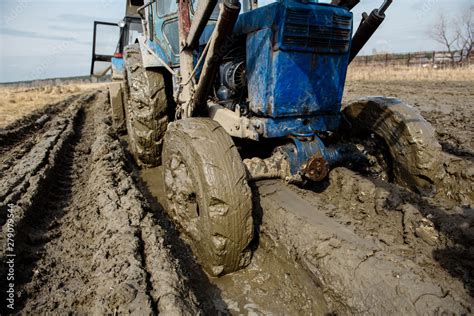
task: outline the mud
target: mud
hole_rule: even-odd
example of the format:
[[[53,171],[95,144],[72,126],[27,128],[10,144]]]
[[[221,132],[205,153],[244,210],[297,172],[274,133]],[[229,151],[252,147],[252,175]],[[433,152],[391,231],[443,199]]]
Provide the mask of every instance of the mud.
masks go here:
[[[376,82],[362,81],[360,82],[349,82],[345,91],[344,101],[347,103],[351,100],[368,95],[374,96],[383,94],[384,96],[398,98],[417,109],[422,115],[435,129],[437,141],[441,144],[444,154],[440,159],[443,164],[443,176],[437,187],[436,198],[451,201],[453,205],[458,205],[473,208],[474,204],[474,113],[474,92],[472,88],[472,82],[454,81],[439,82],[433,81],[382,81]]]
[[[130,313],[147,314],[159,312],[182,314],[196,314],[200,310],[194,295],[184,283],[186,279],[176,268],[173,258],[162,244],[164,231],[160,229],[147,212],[148,205],[135,185],[127,167],[123,149],[110,127],[111,122],[107,110],[107,95],[102,91],[96,95],[93,103],[88,96],[83,102],[72,104],[45,126],[45,130],[37,135],[37,143],[8,168],[4,168],[1,184],[2,192],[2,232],[8,232],[8,227],[14,233],[14,244],[11,252],[2,247],[2,264],[11,253],[15,254],[15,311],[34,313],[65,313],[71,311],[82,313]],[[1,275],[2,280],[6,279],[7,267],[2,265]],[[13,220],[6,223],[6,212],[13,214]],[[4,304],[6,298],[2,296],[2,310],[10,312]],[[8,236],[2,234],[2,245],[6,245]]]
[[[209,282],[218,290],[219,296],[211,289],[206,290],[211,293],[210,300],[211,308],[224,313],[243,314],[261,313],[284,314],[300,313],[321,315],[328,312],[327,303],[323,295],[323,289],[316,284],[309,273],[289,256],[287,250],[278,243],[262,235],[252,246],[254,251],[251,263],[248,267],[240,271],[217,278],[210,278]],[[159,209],[163,209],[167,202],[164,192],[164,186],[162,172],[162,167],[142,170],[141,175],[152,202],[157,204]],[[189,261],[192,254],[188,253],[188,258],[181,256],[183,261]],[[256,204],[253,209],[259,209],[260,205]],[[255,219],[259,220],[258,215],[254,214]]]
[[[425,118],[433,124],[443,149],[443,166],[445,174],[436,194],[429,196],[418,194],[391,183],[340,167],[331,171],[326,181],[302,188],[277,181],[259,181],[252,186],[255,238],[252,243],[253,259],[247,268],[220,278],[210,278],[195,259],[191,250],[167,215],[160,168],[139,170],[130,158],[126,138],[119,139],[113,129],[107,93],[103,91],[79,96],[36,113],[0,131],[1,172],[0,189],[2,244],[0,278],[4,281],[9,271],[5,261],[15,253],[15,311],[25,313],[48,313],[223,314],[439,314],[444,313],[471,314],[474,303],[474,263],[473,159],[472,91],[467,83],[397,82],[359,82],[349,84],[346,98],[353,99],[366,95],[385,95],[402,98],[420,110]],[[2,286],[1,312],[13,312],[6,308],[4,282]],[[13,232],[13,250],[7,247],[12,237]]]
[[[354,231],[353,219],[336,219],[334,214],[347,207],[346,203],[333,204],[322,195],[305,192],[298,192],[280,183],[266,182],[258,186],[263,209],[274,209],[272,216],[263,216],[262,231],[275,239],[280,239],[287,249],[292,250],[295,260],[299,260],[319,280],[331,309],[344,314],[358,314],[362,313],[377,314],[399,313],[410,314],[432,314],[437,312],[460,313],[467,312],[472,301],[460,283],[453,284],[450,279],[446,282],[439,276],[431,276],[423,268],[422,260],[415,262],[414,258],[421,259],[418,254],[404,251],[402,241],[400,253],[394,252],[376,238]]]
[[[419,81],[356,81],[348,82],[345,91],[344,98],[346,102],[351,99],[367,96],[379,96],[396,97],[412,105],[421,111],[422,116],[435,127],[439,141],[445,152],[473,161],[474,147],[474,123],[472,118],[474,117],[474,91],[472,88],[472,81]]]

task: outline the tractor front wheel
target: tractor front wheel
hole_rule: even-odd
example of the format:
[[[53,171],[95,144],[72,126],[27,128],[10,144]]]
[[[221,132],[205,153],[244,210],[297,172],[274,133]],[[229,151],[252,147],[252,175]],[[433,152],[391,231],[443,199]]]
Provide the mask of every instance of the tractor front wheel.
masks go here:
[[[189,243],[198,260],[209,274],[217,276],[236,271],[248,265],[251,255],[249,244],[253,237],[252,203],[251,192],[246,180],[246,172],[240,156],[231,138],[217,122],[206,118],[190,118],[177,121],[170,124],[164,138],[163,161],[165,190],[168,202],[167,209],[174,221]]]
[[[430,124],[424,119],[418,111],[411,106],[395,98],[373,97],[368,97],[351,102],[344,110],[344,115],[352,125],[351,135],[353,135],[358,131],[374,133],[384,140],[388,148],[391,159],[391,172],[396,182],[415,191],[428,193],[433,191],[442,177],[443,169],[441,156],[442,152],[441,147],[436,138],[434,130]]]

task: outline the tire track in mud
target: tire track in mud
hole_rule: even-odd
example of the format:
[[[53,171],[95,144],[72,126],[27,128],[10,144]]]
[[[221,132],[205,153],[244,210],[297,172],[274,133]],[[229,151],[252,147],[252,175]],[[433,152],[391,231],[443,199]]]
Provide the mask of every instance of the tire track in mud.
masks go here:
[[[166,227],[166,237],[165,242],[170,248],[174,256],[179,259],[180,269],[192,281],[188,284],[197,293],[201,293],[200,301],[204,307],[205,314],[305,314],[325,315],[329,312],[323,293],[323,289],[301,265],[294,261],[292,257],[280,244],[263,236],[254,240],[252,246],[254,251],[252,260],[249,266],[239,271],[217,278],[208,277],[197,263],[188,245],[180,239],[180,234],[165,212],[166,199],[164,189],[162,167],[149,169],[137,170],[135,176],[153,209],[154,216],[160,222],[162,227]],[[261,221],[260,212],[254,214],[257,229]],[[259,205],[253,207],[258,210]]]
[[[126,313],[153,314],[160,313],[198,314],[199,308],[193,293],[184,286],[184,279],[175,268],[176,264],[166,248],[161,248],[164,232],[156,229],[156,225],[146,212],[148,206],[134,184],[125,166],[123,150],[110,127],[110,120],[106,112],[107,97],[105,93],[99,93],[96,102],[72,106],[63,117],[64,125],[55,124],[43,134],[46,146],[41,142],[17,162],[28,161],[33,166],[22,173],[12,170],[2,178],[2,189],[18,192],[14,198],[9,198],[8,208],[14,213],[15,218],[11,225],[14,229],[16,311],[40,313],[64,313],[73,311],[81,313]],[[4,251],[2,255],[2,268],[0,277],[5,280],[8,267],[4,265],[8,254]],[[15,177],[24,180],[11,182],[6,179]],[[2,311],[10,312],[2,302]],[[2,246],[7,241],[2,233]],[[16,185],[25,182],[29,185]]]
[[[474,301],[472,297],[472,243],[474,214],[458,209],[452,209],[428,198],[424,198],[391,184],[365,178],[345,168],[331,170],[330,181],[304,190],[275,181],[258,183],[259,198],[263,209],[262,233],[275,240],[279,240],[288,251],[318,278],[323,285],[329,306],[338,313],[349,314],[367,313],[374,314],[400,313],[405,314],[431,314],[444,312],[458,314],[471,313]],[[452,248],[459,250],[455,256]]]
[[[91,96],[91,94],[81,94],[77,95],[73,95],[61,101],[48,106],[43,109],[37,110],[0,130],[0,152],[2,155],[17,144],[22,143],[23,146],[26,138],[40,132],[47,122],[51,120],[53,116],[59,113],[75,102],[79,99],[82,99],[82,102],[86,102]]]
[[[106,93],[100,91],[93,100],[83,100],[69,106],[46,122],[43,127],[9,147],[3,147],[6,153],[18,152],[10,165],[2,169],[1,191],[11,205],[3,204],[1,242],[5,245],[6,217],[10,209],[15,213],[16,311],[30,313],[167,313],[180,314],[255,313],[259,312],[321,314],[332,312],[343,314],[366,313],[424,313],[443,312],[472,313],[472,248],[474,220],[468,205],[449,204],[407,192],[392,184],[378,183],[343,168],[334,169],[328,182],[304,190],[277,182],[258,182],[254,188],[256,229],[260,238],[254,245],[254,257],[249,267],[236,273],[217,279],[208,278],[194,259],[190,249],[182,240],[160,205],[164,192],[148,190],[161,187],[156,181],[161,178],[155,169],[138,172],[120,141],[112,130]],[[7,253],[3,249],[0,277],[3,282],[8,267],[4,265]],[[455,169],[452,176],[453,184],[458,176]]]
[[[437,250],[428,244],[433,237],[428,234],[422,236],[420,229],[416,237],[417,221],[424,223],[422,217],[413,210],[414,206],[402,204],[406,217],[412,216],[404,221],[414,232],[404,232],[402,223],[396,224],[383,215],[377,219],[375,214],[366,215],[371,210],[356,199],[364,199],[363,191],[355,192],[344,198],[344,194],[353,189],[350,183],[340,189],[340,183],[335,184],[324,193],[304,192],[277,182],[263,182],[258,185],[261,205],[264,210],[262,232],[274,240],[278,240],[320,281],[325,291],[325,296],[333,310],[343,314],[358,314],[365,313],[382,315],[395,313],[410,314],[431,314],[444,312],[458,314],[470,313],[473,299],[464,288],[462,283],[453,279],[434,258],[430,250]],[[404,242],[403,234],[410,233],[411,242],[419,242],[418,247],[411,247]],[[354,175],[338,175],[332,177],[343,177],[346,181]],[[370,192],[365,190],[366,199],[370,199]],[[402,236],[396,241],[397,229]],[[356,178],[362,182],[362,177]],[[265,212],[272,214],[265,216]]]
[[[50,180],[55,177],[57,172],[61,169],[62,160],[74,134],[74,128],[77,124],[81,109],[79,104],[73,104],[54,118],[43,133],[39,133],[33,146],[26,142],[23,155],[19,155],[10,168],[2,166],[2,178],[0,182],[0,203],[2,232],[0,238],[3,247],[1,252],[2,262],[0,273],[2,280],[7,280],[7,273],[11,267],[6,265],[7,259],[15,261],[14,278],[8,278],[15,286],[30,277],[29,262],[35,260],[35,254],[27,252],[31,246],[39,241],[36,236],[27,234],[27,227],[31,225],[30,217],[35,218],[35,207],[40,206],[45,206],[43,196],[48,195],[48,188],[51,184]],[[13,304],[17,308],[22,302],[21,292],[15,299],[17,304]],[[5,301],[6,292],[2,290],[2,303]],[[84,98],[89,101],[92,96],[90,95]],[[26,272],[18,273],[16,269]],[[51,237],[44,235],[45,240]],[[2,308],[6,307],[3,303]]]
[[[4,129],[0,129],[0,174],[6,174],[11,173],[8,169],[14,168],[14,164],[20,162],[24,155],[30,153],[34,146],[44,138],[44,132],[52,128],[50,127],[58,124],[58,117],[64,114],[63,112],[78,104],[89,102],[95,95],[88,92],[84,94],[71,96],[62,101],[35,112],[20,120],[11,124]],[[68,116],[67,112],[65,115]]]

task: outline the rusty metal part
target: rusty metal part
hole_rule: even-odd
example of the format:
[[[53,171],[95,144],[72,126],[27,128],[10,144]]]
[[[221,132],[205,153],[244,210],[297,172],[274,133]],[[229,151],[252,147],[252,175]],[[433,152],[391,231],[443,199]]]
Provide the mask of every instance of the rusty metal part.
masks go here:
[[[136,7],[138,6],[130,5],[127,8],[127,13],[131,12],[131,16],[133,16],[137,13],[143,20],[144,18],[142,11],[146,8],[150,6],[156,2],[156,0],[153,0],[137,8]],[[135,10],[135,12],[132,11]],[[133,14],[134,12],[135,14]]]
[[[208,22],[217,3],[217,0],[201,0],[199,2],[197,11],[193,18],[193,20],[186,41],[186,46],[191,47],[195,47],[197,44],[201,36],[204,29]]]
[[[144,9],[145,8],[142,7],[147,6],[155,2],[155,0],[154,1],[150,1],[148,4],[144,4],[144,0],[140,3],[136,1],[127,0],[126,3],[126,12],[125,16],[130,17],[140,17],[140,11]],[[141,7],[140,4],[143,4]]]
[[[186,78],[184,79],[191,78],[181,88],[182,88],[179,98],[179,103],[185,104],[189,104],[192,94],[194,82],[191,76],[194,68],[193,61],[193,56],[192,49],[186,47],[186,39],[189,33],[191,22],[189,13],[190,9],[190,0],[178,0],[178,11],[179,15],[178,19],[180,48],[180,75],[181,79]],[[189,108],[185,106],[182,115],[184,117],[188,117],[192,114]]]
[[[317,154],[315,155],[309,159],[305,166],[304,165],[303,172],[304,176],[308,178],[313,181],[321,181],[328,175],[329,171],[329,164],[324,158],[321,154]]]
[[[226,45],[231,35],[239,14],[241,6],[239,1],[231,0],[226,0],[221,6],[221,10],[214,29],[210,45],[196,89],[191,108],[191,114],[192,116],[195,112],[206,111],[205,105],[218,68],[221,62],[221,60],[230,45]]]

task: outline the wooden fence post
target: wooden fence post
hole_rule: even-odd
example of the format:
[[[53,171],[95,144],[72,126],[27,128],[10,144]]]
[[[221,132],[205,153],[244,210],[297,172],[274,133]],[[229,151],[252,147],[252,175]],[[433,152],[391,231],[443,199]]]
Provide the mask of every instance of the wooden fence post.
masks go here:
[[[385,54],[385,66],[388,66],[388,57],[389,59],[388,55],[390,54]]]
[[[410,67],[410,57],[411,57],[410,53],[408,53],[407,58],[407,67]]]

